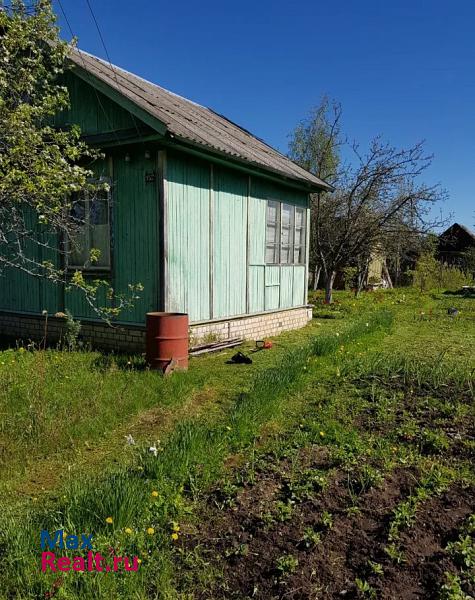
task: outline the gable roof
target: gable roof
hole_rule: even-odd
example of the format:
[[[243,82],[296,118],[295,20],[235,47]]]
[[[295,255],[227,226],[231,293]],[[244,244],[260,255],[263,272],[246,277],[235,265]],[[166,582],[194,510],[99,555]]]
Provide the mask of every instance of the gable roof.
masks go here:
[[[195,103],[84,51],[72,48],[69,57],[76,67],[93,77],[88,79],[92,86],[95,78],[122,95],[141,109],[159,121],[165,128],[165,134],[180,141],[199,147],[212,153],[227,157],[231,160],[259,168],[303,184],[311,189],[332,189],[329,185],[304,169],[245,129],[212,110]]]
[[[439,235],[439,251],[448,251],[461,250],[470,246],[475,246],[475,234],[467,227],[458,223],[453,223],[449,228]]]

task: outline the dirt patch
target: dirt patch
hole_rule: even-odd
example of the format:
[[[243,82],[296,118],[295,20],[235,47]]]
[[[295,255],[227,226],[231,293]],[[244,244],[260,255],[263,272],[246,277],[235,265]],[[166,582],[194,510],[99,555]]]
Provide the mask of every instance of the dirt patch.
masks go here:
[[[188,549],[199,547],[206,561],[218,564],[223,575],[212,590],[195,591],[197,598],[254,598],[258,600],[285,599],[297,600],[372,597],[358,590],[356,580],[370,587],[376,598],[386,600],[433,599],[443,582],[445,572],[456,572],[456,567],[444,549],[449,541],[456,539],[462,525],[469,514],[475,510],[475,490],[455,485],[442,495],[431,499],[422,505],[411,528],[401,534],[399,546],[404,555],[404,562],[397,564],[386,552],[389,529],[395,507],[410,496],[417,485],[417,473],[411,469],[398,469],[386,477],[383,484],[360,494],[355,509],[355,499],[350,492],[347,475],[334,468],[324,448],[314,448],[304,454],[300,469],[310,467],[319,472],[327,470],[330,480],[324,490],[315,493],[294,504],[286,502],[289,470],[287,461],[274,465],[271,472],[262,471],[255,476],[252,484],[246,483],[241,489],[216,492],[211,495],[197,531],[187,537],[185,544]],[[325,524],[325,515],[332,521]]]

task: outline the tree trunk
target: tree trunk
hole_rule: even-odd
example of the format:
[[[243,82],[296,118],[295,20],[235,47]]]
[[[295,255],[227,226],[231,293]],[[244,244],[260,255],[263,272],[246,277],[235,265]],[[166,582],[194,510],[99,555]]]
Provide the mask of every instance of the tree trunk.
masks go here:
[[[315,266],[313,282],[313,289],[315,292],[318,288],[319,280],[320,280],[321,268],[320,266]]]
[[[333,286],[336,275],[336,271],[332,271],[327,275],[325,283],[325,302],[326,304],[330,304],[332,302],[332,298]]]

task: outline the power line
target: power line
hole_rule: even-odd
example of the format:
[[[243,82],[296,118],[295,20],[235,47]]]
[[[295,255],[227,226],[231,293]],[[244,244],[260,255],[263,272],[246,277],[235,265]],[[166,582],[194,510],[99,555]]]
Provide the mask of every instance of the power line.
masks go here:
[[[114,75],[115,80],[118,87],[121,92],[122,88],[117,78],[117,74],[111,61],[109,53],[106,46],[105,41],[103,36],[97,19],[91,5],[90,0],[86,0],[89,10],[91,14],[97,30],[108,61],[110,67]],[[138,126],[134,114],[130,113],[136,130],[141,141],[145,146],[144,142],[143,137]]]
[[[120,143],[120,139],[117,134],[102,103],[99,95],[94,85],[92,85],[96,98],[101,109],[106,119],[108,125],[111,130],[115,136],[118,143]],[[64,18],[72,38],[77,39],[72,29],[71,25],[64,8],[61,0],[57,0],[59,6]],[[88,72],[87,66],[83,56],[80,50],[78,49],[79,54],[83,63],[84,69]]]

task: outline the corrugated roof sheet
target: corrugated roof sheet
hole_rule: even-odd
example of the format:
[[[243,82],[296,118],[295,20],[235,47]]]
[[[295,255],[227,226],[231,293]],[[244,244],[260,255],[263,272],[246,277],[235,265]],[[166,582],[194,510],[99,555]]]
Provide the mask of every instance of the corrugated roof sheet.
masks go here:
[[[234,160],[261,168],[293,180],[324,189],[331,188],[326,183],[302,168],[285,156],[228,119],[210,109],[186,99],[127,71],[83,51],[72,49],[70,58],[74,64],[85,70],[119,92],[165,125],[168,132],[180,140],[194,144],[214,153],[223,154]]]

